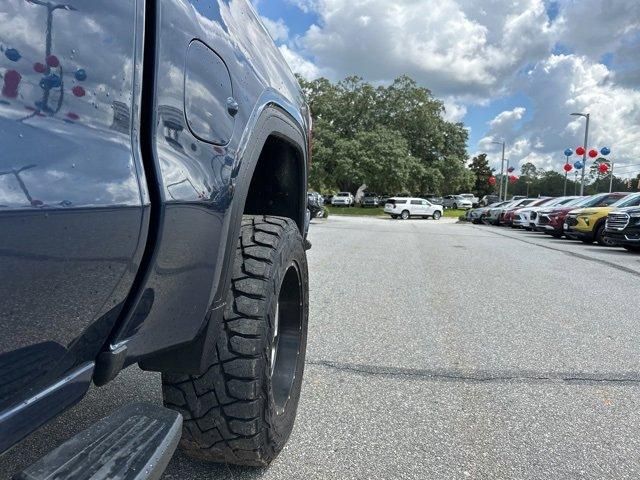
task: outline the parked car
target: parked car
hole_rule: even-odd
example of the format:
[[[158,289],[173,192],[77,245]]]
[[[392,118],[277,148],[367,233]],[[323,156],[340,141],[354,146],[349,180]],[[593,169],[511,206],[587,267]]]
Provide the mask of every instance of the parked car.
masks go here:
[[[565,236],[572,239],[580,240],[585,243],[589,244],[595,241],[600,245],[605,246],[613,246],[613,242],[605,235],[606,222],[608,214],[612,211],[619,208],[640,206],[640,193],[631,195],[627,192],[619,192],[616,194],[611,194],[593,207],[588,207],[572,210],[566,217],[563,227],[565,232]]]
[[[505,226],[512,227],[515,216],[516,211],[525,206],[538,204],[542,202],[547,201],[547,199],[532,198],[530,199],[526,199],[518,200],[519,203],[509,208],[504,211],[501,218],[500,223]]]
[[[307,208],[309,209],[311,218],[315,218],[323,216],[324,210],[324,200],[322,196],[318,193],[313,191],[309,191],[307,195]]]
[[[442,205],[443,203],[443,197],[435,194],[419,194],[418,196],[419,198],[423,198],[436,205]]]
[[[378,207],[380,203],[379,204],[380,201],[378,195],[374,193],[370,192],[366,192],[363,196],[363,197],[360,204],[361,207]]]
[[[390,215],[394,219],[407,219],[413,216],[420,216],[423,218],[431,217],[436,220],[440,219],[443,213],[443,207],[440,205],[435,205],[425,199],[409,197],[398,197],[388,199],[384,207],[384,212]]]
[[[528,199],[526,198],[522,198],[524,199],[514,200],[504,203],[497,207],[493,207],[489,209],[488,214],[485,215],[484,219],[484,223],[495,225],[502,225],[505,213],[509,210],[524,206],[536,200],[535,198]]]
[[[125,406],[15,476],[26,479],[126,478],[159,479],[176,446],[199,460],[266,467],[282,450],[293,428],[302,382],[309,308],[307,262],[304,245],[308,225],[306,180],[309,162],[310,114],[298,82],[247,0],[228,2],[139,2],[130,0],[49,2],[12,0],[1,4],[11,12],[11,22],[30,34],[22,34],[3,20],[0,32],[0,74],[6,79],[9,70],[15,73],[3,92],[0,111],[0,171],[3,183],[0,215],[0,453],[19,447],[22,439],[80,401],[91,385],[102,386],[113,380],[126,366],[138,365],[161,384],[162,400]],[[123,399],[135,397],[137,385],[124,381],[117,387]],[[109,404],[105,401],[83,403],[83,412]],[[107,394],[98,388],[92,392],[98,397]],[[19,455],[30,459],[34,450]]]
[[[442,204],[444,208],[461,209],[467,209],[472,208],[473,204],[469,199],[462,197],[458,195],[448,195],[443,198]]]
[[[332,204],[332,200],[334,195],[330,194],[326,194],[328,195],[323,195],[323,200],[325,205],[330,205]]]
[[[468,210],[466,216],[468,220],[475,224],[479,224],[484,223],[484,219],[489,213],[492,208],[496,208],[496,209],[511,202],[508,201],[504,201],[502,202],[495,202],[489,206],[476,208]]]
[[[480,206],[484,207],[497,203],[501,201],[499,196],[497,195],[485,195],[479,202]]]
[[[577,197],[557,197],[559,198],[550,197],[538,202],[533,202],[526,206],[515,211],[512,223],[512,227],[521,228],[528,230],[533,230],[534,225],[534,221],[537,216],[537,212],[542,209],[565,204]]]
[[[355,201],[354,196],[349,192],[339,192],[332,197],[331,204],[334,206],[344,206],[349,207],[354,205]]]
[[[605,234],[611,243],[620,246],[632,252],[640,253],[640,207],[627,207],[625,208],[617,208],[609,213],[606,221]]]
[[[474,194],[468,193],[462,193],[464,194],[459,194],[459,196],[468,200],[472,203],[472,207],[474,207],[478,206],[480,199],[476,196]]]
[[[569,212],[578,208],[590,208],[608,202],[609,205],[622,198],[619,194],[604,193],[585,197],[575,202],[570,202],[564,205],[548,209],[544,209],[538,212],[538,216],[536,230],[541,231],[556,238],[561,238],[565,232],[564,226],[565,220]]]

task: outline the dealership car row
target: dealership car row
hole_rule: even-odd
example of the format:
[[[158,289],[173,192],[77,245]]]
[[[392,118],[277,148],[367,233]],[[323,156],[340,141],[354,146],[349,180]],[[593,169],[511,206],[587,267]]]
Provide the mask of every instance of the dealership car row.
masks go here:
[[[606,247],[622,247],[631,252],[640,253],[640,193],[614,192],[581,197],[576,196],[529,198],[521,198],[514,200],[497,202],[485,207],[469,209],[463,218],[473,223],[508,227],[543,233],[555,238],[564,238],[581,241],[586,244],[596,243]]]

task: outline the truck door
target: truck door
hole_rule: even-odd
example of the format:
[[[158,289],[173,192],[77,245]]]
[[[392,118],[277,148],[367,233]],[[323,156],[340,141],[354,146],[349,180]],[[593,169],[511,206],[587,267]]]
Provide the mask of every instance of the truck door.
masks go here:
[[[96,1],[77,0],[4,0],[0,8],[0,143],[2,147],[0,163],[0,424],[9,408],[41,391],[69,372],[93,361],[108,334],[132,283],[145,244],[148,197],[138,153],[137,139],[141,53],[142,1],[124,0]],[[42,418],[33,416],[31,430],[76,399],[68,397],[59,400]],[[0,451],[17,438],[2,437]]]

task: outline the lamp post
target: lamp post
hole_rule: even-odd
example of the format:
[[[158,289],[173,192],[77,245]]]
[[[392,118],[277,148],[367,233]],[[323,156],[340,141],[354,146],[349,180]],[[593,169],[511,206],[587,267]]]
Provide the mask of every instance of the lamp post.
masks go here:
[[[508,174],[507,176],[507,180],[505,183],[504,195],[504,199],[502,200],[506,201],[507,200],[508,182]],[[507,173],[509,169],[509,160],[507,160]]]
[[[505,184],[505,192],[504,199],[502,195],[503,190],[502,185],[505,179],[504,176],[505,151],[505,142],[504,140],[500,142],[496,141],[493,141],[490,143],[502,145],[501,167],[500,188],[499,194],[500,200],[506,200],[506,181]]]
[[[586,163],[588,144],[588,137],[590,114],[588,113],[578,113],[574,112],[569,115],[576,116],[580,116],[586,118],[585,132],[583,148],[584,148],[583,161],[581,177],[581,181],[580,194],[582,197],[584,194],[584,183]]]
[[[613,179],[614,163],[612,162],[610,162],[610,184],[609,193],[612,193]]]

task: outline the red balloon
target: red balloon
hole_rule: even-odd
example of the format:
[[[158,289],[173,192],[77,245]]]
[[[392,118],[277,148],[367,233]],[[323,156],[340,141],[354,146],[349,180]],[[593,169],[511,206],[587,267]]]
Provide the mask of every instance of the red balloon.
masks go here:
[[[7,70],[4,76],[4,84],[2,90],[2,95],[9,98],[16,98],[18,95],[18,88],[22,78],[20,74],[15,70]]]
[[[60,63],[58,57],[54,55],[50,55],[46,57],[46,62],[49,67],[58,67]]]
[[[581,146],[580,146],[575,149],[575,150],[576,155],[583,156],[585,152],[585,148]]]
[[[598,167],[599,172],[605,174],[603,173],[607,173],[609,169],[609,165],[605,163],[600,163]]]
[[[594,158],[596,158],[598,155],[598,151],[594,149],[590,149],[588,153],[589,157]]]
[[[494,185],[495,185],[497,181],[495,177],[494,176],[490,176],[488,179],[488,183],[493,186]]]
[[[46,69],[46,66],[42,63],[40,62],[36,62],[33,67],[34,71],[35,71],[38,73],[44,73]]]
[[[67,115],[68,118],[72,120],[77,120],[79,119],[79,115],[73,112],[68,112]]]
[[[570,172],[573,168],[573,167],[570,163],[566,163],[563,168],[566,173]]]
[[[515,183],[518,181],[518,177],[514,175],[508,177],[510,183],[514,184]]]
[[[72,91],[75,96],[78,97],[83,97],[85,94],[86,93],[84,88],[83,87],[78,85],[78,86],[73,87]]]

